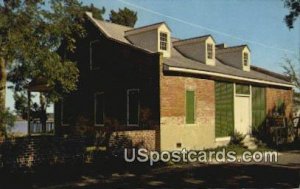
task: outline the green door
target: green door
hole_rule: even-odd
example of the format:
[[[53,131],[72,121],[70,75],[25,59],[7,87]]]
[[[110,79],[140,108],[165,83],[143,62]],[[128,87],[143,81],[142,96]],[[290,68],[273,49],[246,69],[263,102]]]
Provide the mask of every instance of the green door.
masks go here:
[[[258,87],[252,86],[252,130],[255,131],[259,130],[263,125],[264,127],[266,116],[266,99],[265,88],[263,87]]]
[[[234,90],[233,83],[221,82],[216,81],[215,84],[215,114],[216,112],[215,119],[215,136],[218,137],[224,137],[229,136],[233,133],[234,129],[234,96],[233,98]]]

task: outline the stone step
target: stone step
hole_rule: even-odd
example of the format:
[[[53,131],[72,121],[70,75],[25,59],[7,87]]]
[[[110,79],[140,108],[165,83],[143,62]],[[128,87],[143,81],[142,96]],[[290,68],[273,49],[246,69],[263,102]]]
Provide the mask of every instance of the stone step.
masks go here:
[[[254,150],[257,149],[258,145],[257,146],[258,141],[257,139],[248,135],[248,136],[245,137],[241,142],[242,145],[246,148],[250,150]]]

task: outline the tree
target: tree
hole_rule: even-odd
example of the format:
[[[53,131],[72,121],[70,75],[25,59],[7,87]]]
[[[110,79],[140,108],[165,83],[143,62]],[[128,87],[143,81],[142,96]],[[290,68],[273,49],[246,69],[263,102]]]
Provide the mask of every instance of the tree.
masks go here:
[[[90,6],[83,6],[82,9],[84,12],[90,12],[92,13],[94,18],[101,20],[103,20],[103,15],[105,12],[106,11],[104,7],[101,8],[103,9],[100,9],[96,7],[95,8],[93,4],[90,4]]]
[[[119,9],[119,11],[117,12],[113,10],[111,10],[111,12],[109,16],[109,21],[113,23],[119,24],[131,27],[135,27],[134,26],[137,20],[137,12],[135,12],[131,10],[126,7],[123,9]]]
[[[76,38],[84,37],[85,33],[82,23],[84,20],[84,14],[82,6],[77,0],[4,0],[0,5],[0,98],[0,112],[5,112],[5,101],[6,77],[15,84],[14,91],[24,91],[29,84],[34,80],[42,78],[46,85],[52,89],[45,95],[53,100],[57,100],[62,93],[67,93],[76,89],[76,83],[78,78],[79,72],[74,62],[66,58],[60,56],[57,49],[62,46],[65,53],[72,53],[75,49]]]
[[[284,66],[283,64],[284,74],[287,75],[291,80],[291,81],[298,90],[300,89],[300,77],[299,79],[300,72],[299,67],[296,65],[300,65],[300,57],[296,60],[296,64],[289,58],[287,56],[284,60]]]
[[[298,17],[300,13],[300,0],[284,0],[284,6],[289,10],[289,14],[285,16],[285,22],[288,28],[291,29],[293,28],[294,24]]]

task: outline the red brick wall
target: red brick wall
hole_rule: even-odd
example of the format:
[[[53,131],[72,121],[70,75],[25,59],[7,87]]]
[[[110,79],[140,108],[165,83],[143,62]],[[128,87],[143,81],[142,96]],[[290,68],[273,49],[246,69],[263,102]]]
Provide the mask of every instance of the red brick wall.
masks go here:
[[[197,106],[196,107],[196,119],[202,122],[207,122],[215,118],[215,88],[214,81],[205,79],[195,78],[180,76],[170,76],[164,75],[161,79],[161,117],[170,117],[185,116],[185,91],[190,88],[195,90],[196,102]]]
[[[113,133],[110,139],[110,146],[113,146],[117,144],[119,139],[125,148],[126,147],[124,140],[128,140],[130,142],[130,146],[126,146],[128,147],[133,146],[131,147],[145,148],[149,150],[155,150],[156,148],[155,139],[156,131],[154,130],[138,130],[136,131],[118,131]]]
[[[267,89],[266,87],[266,98],[267,114],[270,115],[274,110],[278,101],[281,100],[284,102],[285,106],[285,116],[288,117],[292,116],[293,97],[293,91],[291,90],[286,89],[272,88],[268,87]]]
[[[206,148],[212,148],[215,144],[215,98],[215,82],[212,80],[200,78],[187,74],[182,74],[162,73],[160,80],[160,113],[161,117],[160,128],[160,150],[176,150],[184,148],[191,150],[200,150]],[[186,90],[195,90],[195,124],[186,124],[185,117],[186,119]]]

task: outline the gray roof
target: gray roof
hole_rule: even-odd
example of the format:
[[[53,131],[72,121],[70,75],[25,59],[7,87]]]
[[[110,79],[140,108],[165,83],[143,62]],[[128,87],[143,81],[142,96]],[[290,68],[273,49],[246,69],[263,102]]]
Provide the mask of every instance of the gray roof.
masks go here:
[[[260,71],[257,69],[251,69],[250,72],[244,71],[225,64],[221,60],[216,59],[216,65],[214,66],[207,65],[203,63],[188,58],[183,55],[171,45],[172,46],[171,53],[171,58],[163,58],[163,63],[168,66],[172,66],[174,67],[205,71],[215,73],[219,73],[247,78],[273,82],[278,83],[291,85],[291,82],[290,82],[282,76],[275,77],[280,74],[274,73],[273,75],[271,71],[266,72]],[[131,43],[125,36],[125,32],[133,29],[133,28],[111,23],[103,21],[97,20],[88,15],[90,19],[106,36],[117,41],[128,44],[136,48],[142,49],[142,50],[153,53],[150,51],[137,46]],[[172,38],[172,43],[180,39]]]
[[[272,76],[271,75],[256,71],[256,70],[252,69],[248,72],[228,65],[224,63],[217,59],[216,60],[216,65],[214,66],[207,65],[203,63],[190,59],[181,54],[179,51],[174,48],[172,48],[171,54],[171,58],[165,58],[164,60],[164,64],[170,66],[181,68],[185,68],[210,72],[217,73],[225,74],[235,76],[243,77],[253,79],[258,79],[260,80],[273,82],[285,84],[291,84],[289,81]]]

